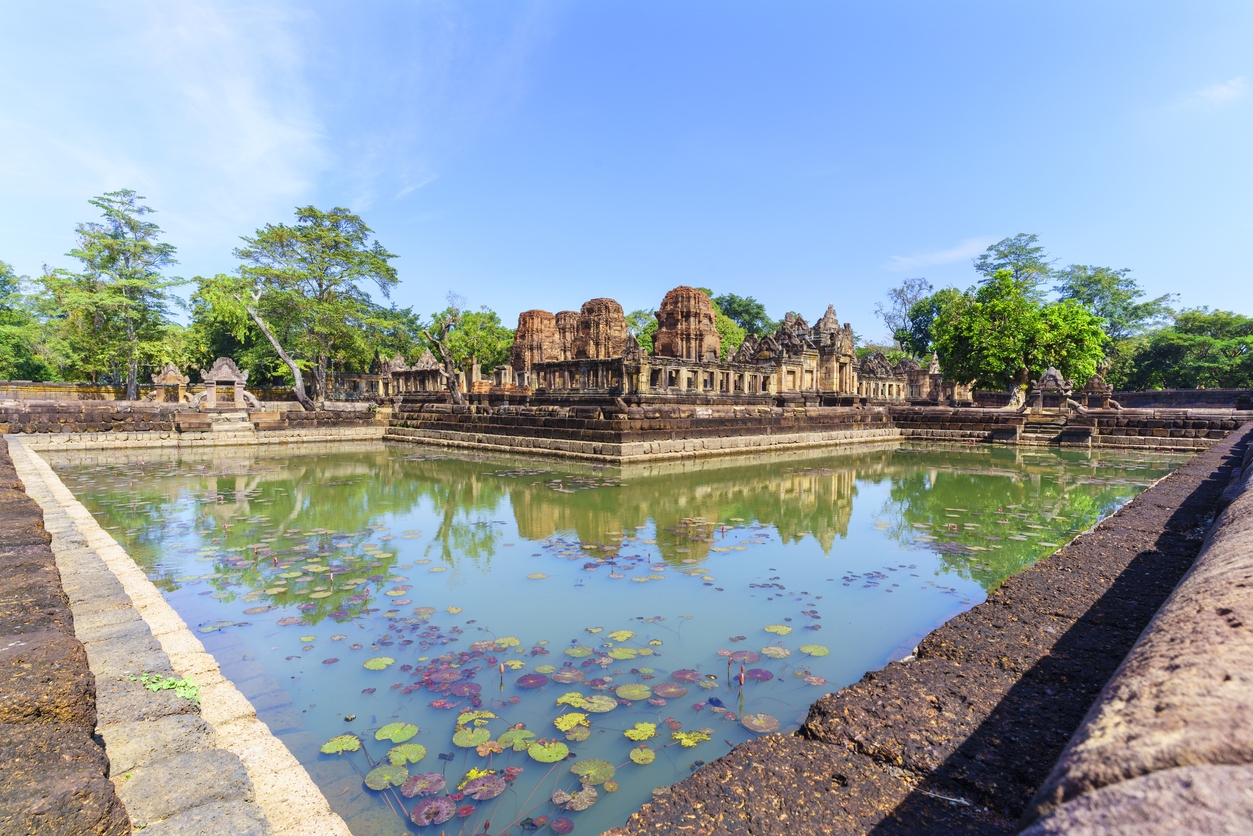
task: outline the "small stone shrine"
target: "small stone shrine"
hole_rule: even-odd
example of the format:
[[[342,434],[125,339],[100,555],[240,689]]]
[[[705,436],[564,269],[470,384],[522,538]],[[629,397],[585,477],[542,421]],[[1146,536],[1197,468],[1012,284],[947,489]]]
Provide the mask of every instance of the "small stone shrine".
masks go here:
[[[247,381],[249,372],[240,370],[234,361],[229,358],[218,357],[209,370],[201,369],[200,375],[206,391],[200,396],[199,407],[210,409],[233,408],[245,409],[250,405],[258,409],[260,405],[256,399],[244,391],[244,386]]]
[[[190,379],[179,370],[173,363],[167,363],[160,373],[151,375],[153,390],[148,399],[163,403],[181,404],[189,400],[186,389]]]

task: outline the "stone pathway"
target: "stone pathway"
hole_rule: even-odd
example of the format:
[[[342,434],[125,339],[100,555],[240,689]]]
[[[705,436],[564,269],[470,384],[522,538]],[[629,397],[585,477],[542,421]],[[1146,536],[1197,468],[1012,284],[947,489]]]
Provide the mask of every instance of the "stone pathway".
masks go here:
[[[75,634],[84,645],[97,690],[97,733],[110,760],[110,776],[134,826],[153,836],[346,836],[350,833],[303,768],[255,712],[141,570],[71,494],[42,459],[24,449],[18,438],[7,436],[9,451],[27,494],[41,506],[64,589],[73,611]],[[184,677],[201,686],[199,704],[168,690],[153,692],[132,678],[145,674]]]

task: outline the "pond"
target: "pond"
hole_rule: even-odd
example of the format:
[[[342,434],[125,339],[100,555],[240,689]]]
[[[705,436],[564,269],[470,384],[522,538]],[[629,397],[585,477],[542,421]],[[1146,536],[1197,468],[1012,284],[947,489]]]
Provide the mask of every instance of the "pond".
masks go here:
[[[984,599],[987,589],[1070,540],[1189,457],[1168,452],[1080,451],[897,443],[615,468],[549,459],[526,459],[379,442],[270,449],[256,447],[45,455],[65,483],[141,566],[274,731],[305,766],[355,834],[579,832],[593,835],[620,823],[655,792],[759,733],[796,729],[814,700],[909,652],[926,632]]]

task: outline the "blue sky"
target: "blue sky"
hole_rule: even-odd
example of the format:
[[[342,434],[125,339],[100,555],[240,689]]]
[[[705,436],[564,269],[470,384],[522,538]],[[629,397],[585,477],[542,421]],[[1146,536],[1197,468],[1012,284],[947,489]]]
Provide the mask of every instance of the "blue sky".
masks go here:
[[[759,298],[776,317],[795,309],[813,319],[830,303],[865,337],[885,334],[872,312],[887,290],[909,276],[964,288],[975,280],[970,260],[991,243],[1020,232],[1035,233],[1060,266],[1075,263],[1128,268],[1150,294],[1180,293],[1182,305],[1253,311],[1253,2],[783,2],[683,1],[245,3],[10,3],[0,8],[0,258],[32,276],[45,264],[68,267],[75,223],[94,219],[90,197],[123,187],[145,195],[188,277],[232,271],[238,238],[269,222],[290,222],[297,205],[345,206],[362,215],[384,246],[400,256],[395,302],[429,314],[455,289],[472,308],[488,304],[511,326],[522,309],[573,310],[590,297],[611,296],[627,309],[654,308],[669,288],[686,283]]]

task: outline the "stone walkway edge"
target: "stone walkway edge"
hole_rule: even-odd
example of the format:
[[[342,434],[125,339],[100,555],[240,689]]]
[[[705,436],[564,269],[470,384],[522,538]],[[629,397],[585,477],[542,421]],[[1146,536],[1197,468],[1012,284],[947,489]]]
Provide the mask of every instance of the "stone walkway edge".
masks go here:
[[[98,731],[111,762],[111,776],[135,826],[154,836],[188,833],[293,836],[351,836],[300,762],[257,716],[253,707],[221,673],[218,664],[126,552],[79,503],[42,458],[25,447],[20,436],[7,435],[10,456],[28,495],[40,504],[75,620],[75,633],[87,649],[90,666],[97,679]],[[124,672],[136,674],[172,672],[201,686],[198,717],[194,703],[170,692],[147,692]]]

